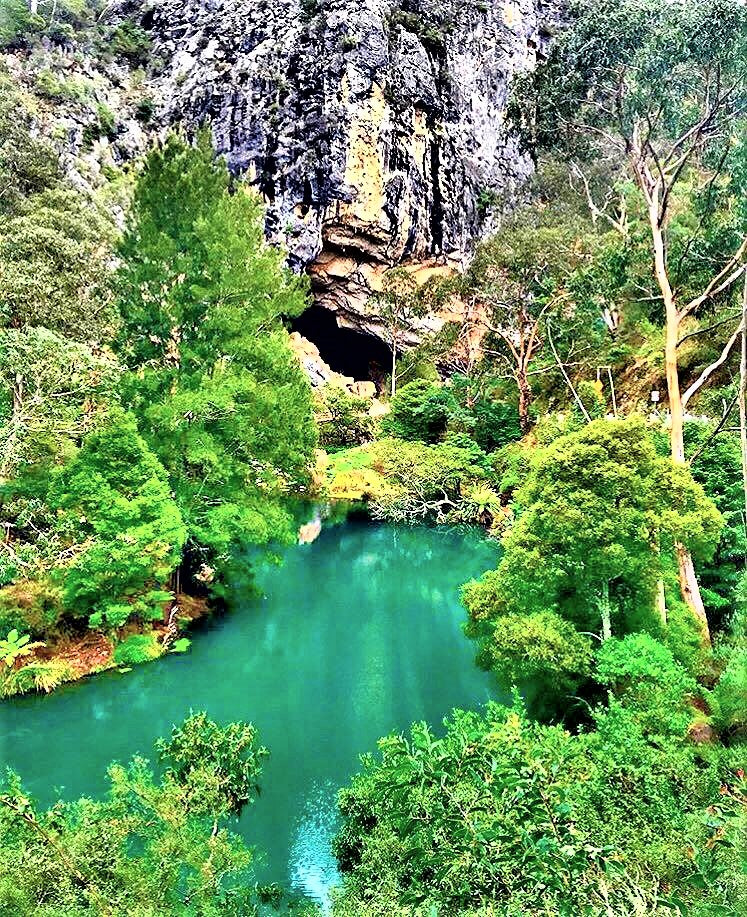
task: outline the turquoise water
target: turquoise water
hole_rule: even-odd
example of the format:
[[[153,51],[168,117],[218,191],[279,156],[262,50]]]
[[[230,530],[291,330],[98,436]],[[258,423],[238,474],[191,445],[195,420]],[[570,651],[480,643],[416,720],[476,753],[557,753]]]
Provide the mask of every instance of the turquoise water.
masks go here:
[[[494,565],[498,548],[474,535],[427,528],[399,528],[352,522],[323,531],[315,543],[290,549],[282,566],[263,570],[259,578],[263,597],[236,598],[237,609],[202,626],[187,655],[173,655],[125,674],[114,672],[63,688],[49,697],[29,696],[0,704],[0,751],[5,762],[21,773],[28,789],[43,803],[104,791],[106,764],[142,753],[150,756],[153,741],[194,708],[220,721],[242,719],[254,722],[271,754],[264,767],[262,796],[242,816],[238,830],[259,850],[258,876],[323,900],[337,876],[328,841],[334,832],[336,791],[356,771],[359,755],[374,747],[378,737],[423,718],[436,726],[454,705],[477,707],[491,696],[490,680],[473,665],[473,648],[460,632],[464,614],[457,595],[460,583]]]

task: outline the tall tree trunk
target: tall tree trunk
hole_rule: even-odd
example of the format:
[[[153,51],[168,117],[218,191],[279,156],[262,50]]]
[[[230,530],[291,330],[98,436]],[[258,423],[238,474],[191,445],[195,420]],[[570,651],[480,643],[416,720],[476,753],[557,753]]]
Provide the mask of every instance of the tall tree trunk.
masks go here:
[[[518,411],[520,428],[522,435],[526,435],[531,429],[531,424],[529,411],[532,399],[532,394],[525,367],[520,366],[517,370],[516,378],[518,389]]]
[[[601,616],[602,641],[610,639],[612,635],[611,622],[611,610],[609,594],[609,583],[605,581],[602,586],[602,590],[599,600],[599,608]]]
[[[397,349],[396,337],[392,336],[392,362],[391,385],[391,397],[393,398],[396,393],[396,371]]]
[[[663,298],[665,313],[665,362],[670,418],[670,438],[672,459],[675,464],[685,465],[684,433],[683,428],[684,415],[679,379],[677,347],[680,319],[668,276],[665,247],[662,229],[659,224],[659,191],[657,187],[650,197],[649,216],[654,252],[655,274]],[[683,544],[676,544],[676,550],[678,559],[680,588],[682,597],[700,623],[704,641],[710,645],[710,636],[707,618],[690,552]]]
[[[740,376],[739,385],[739,413],[742,471],[745,508],[745,526],[747,526],[747,271],[744,278],[742,301],[742,321],[741,344]]]

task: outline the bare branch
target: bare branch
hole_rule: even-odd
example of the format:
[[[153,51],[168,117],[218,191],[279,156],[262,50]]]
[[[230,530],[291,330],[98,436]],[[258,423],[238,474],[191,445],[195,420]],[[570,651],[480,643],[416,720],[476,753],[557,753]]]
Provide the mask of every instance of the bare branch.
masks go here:
[[[711,331],[725,324],[729,323],[739,316],[740,312],[735,312],[727,317],[708,326],[703,328],[700,328],[685,335],[677,342],[677,348],[679,346],[689,339]]]
[[[548,323],[547,328],[548,343],[549,342],[553,355],[566,383],[582,413],[587,422],[591,422],[591,418],[584,404],[573,385],[559,356],[552,338],[551,330]]]
[[[745,238],[739,248],[721,271],[710,282],[703,293],[693,299],[680,310],[678,314],[679,321],[709,299],[718,295],[739,279],[746,267],[744,263],[740,263],[747,249],[747,238]]]
[[[683,409],[686,407],[689,401],[718,369],[725,363],[728,358],[733,347],[742,331],[743,324],[740,320],[740,324],[726,343],[718,359],[703,370],[700,375],[682,395],[681,401]]]

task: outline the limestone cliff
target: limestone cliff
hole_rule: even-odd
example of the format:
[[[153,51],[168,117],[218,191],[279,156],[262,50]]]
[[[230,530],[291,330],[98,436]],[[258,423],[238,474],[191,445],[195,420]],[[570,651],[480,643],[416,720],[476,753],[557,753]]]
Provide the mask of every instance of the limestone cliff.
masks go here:
[[[4,55],[5,65],[15,80],[37,96],[39,128],[55,140],[73,180],[82,186],[102,184],[107,174],[145,150],[152,137],[181,122],[189,133],[200,125],[210,125],[216,147],[236,173],[247,176],[267,204],[267,237],[287,246],[292,267],[310,272],[317,303],[337,312],[340,323],[381,331],[376,315],[366,314],[366,299],[392,265],[407,264],[420,278],[462,266],[477,238],[490,228],[505,203],[516,199],[532,167],[506,125],[506,106],[513,75],[532,67],[545,48],[562,0],[113,0],[102,13],[112,28],[127,20],[146,30],[150,48],[138,63],[102,57],[100,41],[59,42]]]
[[[378,286],[385,268],[405,261],[430,270],[462,263],[476,239],[490,224],[493,203],[516,194],[532,168],[504,123],[511,76],[533,65],[548,40],[554,10],[540,0],[201,0],[164,0],[141,8],[141,20],[153,38],[154,59],[164,61],[162,70],[153,79],[160,123],[211,124],[217,150],[226,156],[232,169],[248,175],[266,201],[268,237],[287,245],[293,267],[309,270],[318,302],[338,312],[345,323],[361,322],[367,291]]]

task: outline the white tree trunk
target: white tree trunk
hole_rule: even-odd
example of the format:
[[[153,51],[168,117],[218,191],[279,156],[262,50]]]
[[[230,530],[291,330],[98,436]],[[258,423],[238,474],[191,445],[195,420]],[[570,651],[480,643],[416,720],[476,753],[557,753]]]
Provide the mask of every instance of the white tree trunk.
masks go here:
[[[739,410],[741,453],[743,484],[745,507],[745,525],[747,525],[747,273],[745,273],[743,287],[742,310],[741,352],[739,390]]]
[[[396,393],[396,369],[397,351],[396,340],[393,336],[392,341],[392,362],[391,385],[391,397],[393,398]]]

